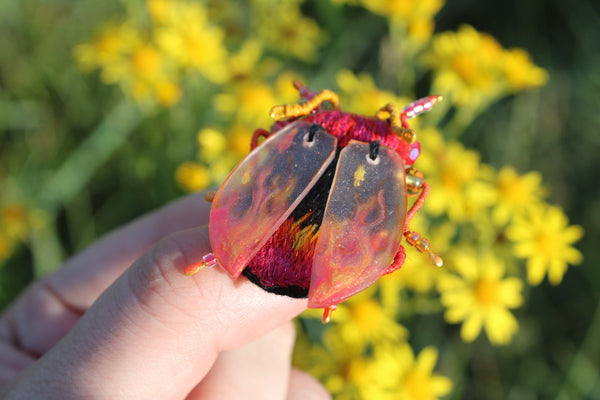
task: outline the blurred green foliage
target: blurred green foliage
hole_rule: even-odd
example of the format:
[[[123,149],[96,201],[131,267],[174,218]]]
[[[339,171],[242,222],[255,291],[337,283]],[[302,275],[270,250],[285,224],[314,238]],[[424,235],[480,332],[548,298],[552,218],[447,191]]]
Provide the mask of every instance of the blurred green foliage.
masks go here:
[[[130,0],[98,2],[88,1],[3,0],[0,6],[0,204],[19,204],[31,211],[32,230],[0,269],[0,307],[5,307],[30,280],[59,266],[62,261],[112,229],[183,194],[174,177],[179,164],[194,157],[193,138],[207,118],[218,118],[202,93],[215,87],[213,83],[195,79],[186,82],[186,97],[173,108],[143,107],[124,96],[118,87],[102,84],[97,73],[85,74],[75,65],[73,47],[92,38],[103,24],[140,7],[140,2]],[[510,346],[491,348],[483,337],[468,345],[459,340],[457,326],[442,326],[434,315],[413,315],[402,323],[426,334],[413,338],[413,347],[419,350],[433,343],[440,344],[440,369],[452,378],[455,388],[449,398],[524,399],[571,399],[600,398],[600,303],[600,252],[597,244],[600,240],[600,159],[597,154],[600,147],[600,47],[597,42],[600,23],[600,4],[585,0],[572,3],[555,0],[480,2],[469,0],[449,0],[435,17],[436,32],[456,29],[464,22],[490,34],[505,46],[527,48],[535,62],[549,72],[550,80],[543,89],[500,100],[471,122],[460,139],[466,146],[478,150],[484,162],[498,168],[510,164],[520,172],[539,170],[550,189],[549,202],[562,205],[571,222],[583,226],[587,235],[578,245],[584,256],[584,264],[570,269],[559,287],[547,283],[527,292],[527,304],[515,312],[520,322],[520,331]],[[378,17],[350,7],[345,15],[351,26],[336,18],[331,4],[315,0],[303,4],[302,10],[327,30],[328,51],[319,53],[312,64],[290,59],[285,66],[296,69],[316,88],[331,86],[339,70],[378,71],[377,49],[369,48],[388,34]],[[416,78],[416,98],[429,92],[427,76]],[[385,88],[385,73],[377,83]]]

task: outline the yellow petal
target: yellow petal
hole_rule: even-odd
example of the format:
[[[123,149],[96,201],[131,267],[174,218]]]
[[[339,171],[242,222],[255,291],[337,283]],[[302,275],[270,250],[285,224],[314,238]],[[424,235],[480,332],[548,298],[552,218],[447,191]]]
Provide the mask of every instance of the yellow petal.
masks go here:
[[[508,344],[512,338],[514,334],[518,329],[518,323],[515,317],[510,312],[503,308],[498,307],[490,311],[486,317],[485,326],[486,333],[492,344]]]
[[[471,342],[476,339],[481,331],[483,323],[483,319],[482,315],[478,313],[473,313],[463,324],[461,330],[461,338],[466,342]]]
[[[435,367],[437,361],[438,355],[437,349],[432,346],[428,346],[422,350],[417,359],[417,370],[429,374],[432,372]]]
[[[430,385],[431,383],[431,388],[434,394],[439,397],[444,396],[449,393],[452,389],[453,385],[452,381],[448,378],[443,376],[434,376],[431,380]]]
[[[521,306],[523,302],[523,298],[521,294],[523,284],[521,280],[513,277],[514,278],[508,278],[503,281],[500,286],[500,298],[502,305],[511,308],[515,308]]]
[[[579,240],[583,237],[584,233],[583,227],[582,227],[578,225],[571,225],[573,226],[569,226],[563,231],[562,235],[563,241],[570,244]]]
[[[527,265],[527,279],[530,285],[536,285],[540,284],[544,277],[546,270],[546,263],[542,258],[536,257],[528,260]]]
[[[567,263],[561,260],[555,259],[550,261],[550,265],[548,271],[548,278],[549,282],[553,285],[557,285],[561,283],[563,277],[567,270]]]

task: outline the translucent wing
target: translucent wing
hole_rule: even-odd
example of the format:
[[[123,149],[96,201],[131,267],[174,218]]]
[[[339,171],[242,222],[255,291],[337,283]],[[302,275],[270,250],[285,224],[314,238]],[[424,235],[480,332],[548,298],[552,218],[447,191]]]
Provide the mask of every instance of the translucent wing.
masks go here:
[[[298,121],[286,127],[268,139],[248,155],[232,172],[222,186],[213,201],[210,219],[210,238],[213,251],[217,260],[227,271],[232,278],[237,278],[246,265],[287,217],[316,182],[334,158],[337,145],[337,138],[322,131],[317,131],[312,141],[307,141],[311,124],[302,121]]]
[[[337,304],[365,289],[376,281],[390,264],[399,247],[404,228],[406,209],[406,199],[404,167],[400,157],[395,151],[385,146],[380,146],[379,154],[374,163],[369,157],[369,145],[358,141],[352,141],[342,150],[316,246],[309,292],[309,307],[318,308]]]

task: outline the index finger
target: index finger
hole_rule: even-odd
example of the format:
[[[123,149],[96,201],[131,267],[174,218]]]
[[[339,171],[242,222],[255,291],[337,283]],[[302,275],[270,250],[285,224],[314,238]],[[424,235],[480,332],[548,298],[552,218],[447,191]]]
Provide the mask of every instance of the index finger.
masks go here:
[[[243,278],[233,281],[220,267],[204,270],[191,278],[182,274],[183,269],[210,251],[207,228],[179,232],[160,241],[133,264],[94,304],[65,338],[24,374],[18,382],[15,390],[26,390],[33,395],[42,395],[31,391],[39,387],[47,399],[49,393],[60,393],[61,399],[86,398],[93,392],[101,390],[102,398],[120,399],[141,398],[178,399],[186,395],[209,370],[220,351],[240,346],[257,338],[294,317],[306,307],[306,301],[268,293]],[[69,387],[69,394],[64,393],[64,387]]]

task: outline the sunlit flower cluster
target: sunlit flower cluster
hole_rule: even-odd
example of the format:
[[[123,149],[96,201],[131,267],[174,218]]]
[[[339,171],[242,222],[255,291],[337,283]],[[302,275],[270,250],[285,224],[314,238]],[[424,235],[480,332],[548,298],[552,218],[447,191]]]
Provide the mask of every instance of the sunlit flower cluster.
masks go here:
[[[431,347],[424,348],[416,358],[413,350],[408,342],[408,332],[391,317],[389,311],[384,309],[372,296],[359,295],[362,299],[352,300],[340,310],[339,322],[333,327],[323,333],[320,344],[310,344],[303,335],[298,341],[294,353],[294,363],[320,379],[336,399],[350,400],[355,399],[437,399],[449,393],[452,388],[452,383],[450,379],[434,372],[438,356],[437,348]]]
[[[449,95],[453,103],[460,106],[476,107],[488,104],[503,95],[524,89],[538,87],[544,84],[548,78],[546,71],[534,65],[526,52],[521,49],[512,49],[506,50],[490,35],[476,31],[472,26],[464,25],[456,32],[445,32],[437,35],[433,38],[431,48],[424,56],[425,63],[432,69],[434,74],[433,85],[434,91]]]
[[[210,22],[205,8],[199,3],[183,1],[149,0],[146,3],[150,21],[142,25],[138,24],[134,18],[105,26],[92,41],[77,46],[74,51],[77,61],[82,68],[90,70],[100,69],[101,77],[105,83],[118,83],[128,95],[139,101],[154,101],[163,106],[170,106],[178,102],[182,94],[182,78],[189,73],[197,73],[211,82],[223,82],[226,78],[226,61],[227,51],[223,45],[224,31]]]

